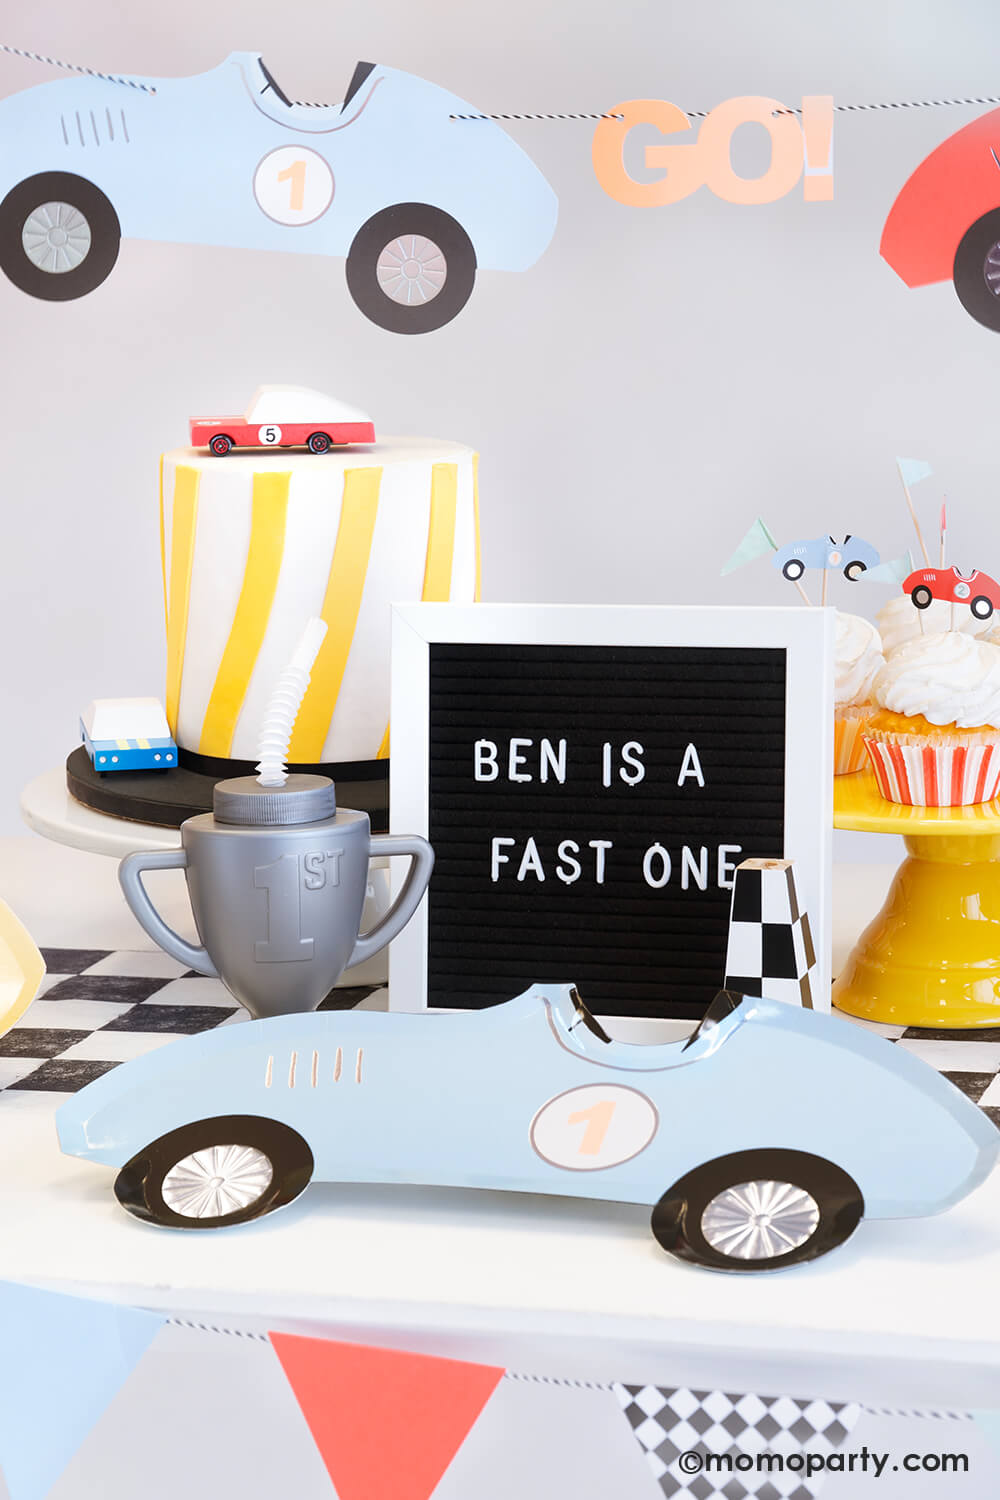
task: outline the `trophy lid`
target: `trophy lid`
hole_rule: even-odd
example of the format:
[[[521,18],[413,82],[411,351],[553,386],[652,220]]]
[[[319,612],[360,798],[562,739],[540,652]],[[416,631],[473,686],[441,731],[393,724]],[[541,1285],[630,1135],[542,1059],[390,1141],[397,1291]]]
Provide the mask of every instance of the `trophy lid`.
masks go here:
[[[282,827],[314,823],[334,817],[337,812],[335,783],[325,776],[300,773],[288,774],[283,784],[274,786],[263,785],[254,775],[224,780],[216,784],[213,795],[213,812],[217,822],[250,827]]]

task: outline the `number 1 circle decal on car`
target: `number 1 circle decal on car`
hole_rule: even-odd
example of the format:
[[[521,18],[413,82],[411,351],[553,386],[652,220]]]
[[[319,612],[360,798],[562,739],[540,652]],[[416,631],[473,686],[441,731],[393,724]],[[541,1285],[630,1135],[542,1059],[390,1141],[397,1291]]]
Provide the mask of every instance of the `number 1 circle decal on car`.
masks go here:
[[[600,1170],[621,1164],[635,1157],[650,1144],[658,1129],[658,1113],[651,1101],[636,1089],[616,1084],[595,1084],[578,1087],[557,1095],[538,1110],[530,1126],[530,1142],[538,1155],[553,1166],[576,1171]]]
[[[303,146],[282,146],[266,154],[257,166],[253,180],[254,196],[263,213],[276,222],[292,227],[309,224],[320,218],[329,208],[334,196],[334,177],[326,160],[315,151]]]

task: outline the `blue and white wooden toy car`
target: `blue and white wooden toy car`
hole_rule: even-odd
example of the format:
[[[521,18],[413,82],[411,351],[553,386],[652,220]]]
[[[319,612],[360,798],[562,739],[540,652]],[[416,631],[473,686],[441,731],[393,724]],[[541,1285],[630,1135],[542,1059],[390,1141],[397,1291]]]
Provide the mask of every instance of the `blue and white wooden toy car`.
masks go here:
[[[66,1153],[118,1168],[116,1197],[135,1216],[160,1225],[207,1229],[254,1219],[296,1198],[311,1181],[413,1183],[523,1191],[651,1205],[653,1234],[666,1251],[704,1266],[733,1272],[775,1269],[819,1256],[847,1239],[861,1218],[907,1218],[945,1211],[985,1179],[997,1159],[1000,1131],[948,1081],[911,1054],[837,1017],[722,990],[690,1039],[642,1047],[611,1040],[569,985],[536,985],[514,1000],[483,1011],[435,1014],[317,1012],[251,1021],[192,1037],[123,1064],[74,1095],[57,1113],[60,1144]]]
[[[345,257],[348,289],[362,312],[378,325],[400,333],[423,333],[454,319],[473,291],[477,268],[520,271],[532,266],[553,239],[558,199],[538,168],[499,125],[444,88],[388,66],[358,63],[342,103],[318,105],[291,102],[255,52],[235,52],[213,70],[191,77],[121,79],[84,77],[46,82],[0,101],[0,132],[6,145],[0,167],[0,268],[22,291],[47,300],[68,300],[87,294],[103,282],[115,264],[123,237]]]
[[[773,554],[772,565],[791,581],[801,578],[806,569],[840,569],[849,581],[856,581],[867,569],[879,565],[880,555],[876,548],[862,538],[848,534],[839,542],[832,536],[788,543]]]
[[[96,699],[88,705],[80,721],[81,737],[94,767],[100,774],[130,770],[168,770],[177,767],[177,746],[170,733],[163,707],[155,697]]]

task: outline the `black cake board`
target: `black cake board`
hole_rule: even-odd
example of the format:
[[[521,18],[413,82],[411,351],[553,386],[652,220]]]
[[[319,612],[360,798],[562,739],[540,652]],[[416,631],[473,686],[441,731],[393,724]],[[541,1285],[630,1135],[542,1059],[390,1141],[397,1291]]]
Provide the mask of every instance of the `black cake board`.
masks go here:
[[[189,817],[212,810],[213,791],[217,781],[254,772],[251,763],[211,761],[192,756],[175,769],[164,771],[129,771],[97,773],[85,748],[81,744],[66,758],[67,787],[74,799],[98,812],[133,822],[176,828]],[[383,762],[297,766],[288,769],[329,775],[335,782],[338,806],[368,812],[373,833],[388,832],[388,760]]]

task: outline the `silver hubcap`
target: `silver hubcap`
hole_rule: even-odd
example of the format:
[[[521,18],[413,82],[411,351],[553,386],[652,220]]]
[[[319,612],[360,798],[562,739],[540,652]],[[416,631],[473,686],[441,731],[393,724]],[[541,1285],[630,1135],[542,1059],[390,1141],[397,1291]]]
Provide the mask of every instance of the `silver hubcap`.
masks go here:
[[[447,277],[447,260],[437,244],[428,238],[420,235],[405,235],[395,239],[385,246],[378,257],[376,272],[381,291],[393,301],[405,305],[424,304],[434,299],[443,288]]]
[[[181,1216],[199,1219],[223,1217],[246,1209],[259,1199],[273,1181],[273,1167],[267,1156],[255,1148],[239,1145],[217,1145],[195,1152],[175,1164],[163,1179],[161,1194],[167,1208]]]
[[[806,1191],[789,1183],[770,1180],[758,1180],[738,1184],[723,1191],[710,1201],[701,1217],[701,1230],[708,1244],[719,1253],[741,1260],[765,1260],[788,1253],[801,1247],[815,1233],[821,1215],[816,1200]]]
[[[78,209],[68,203],[52,201],[39,206],[27,217],[22,230],[22,246],[27,257],[35,267],[44,271],[58,274],[73,270],[83,262],[90,250],[92,237],[88,221]]]
[[[1000,296],[1000,240],[991,246],[985,258],[983,270],[986,283],[990,291],[996,296]]]

